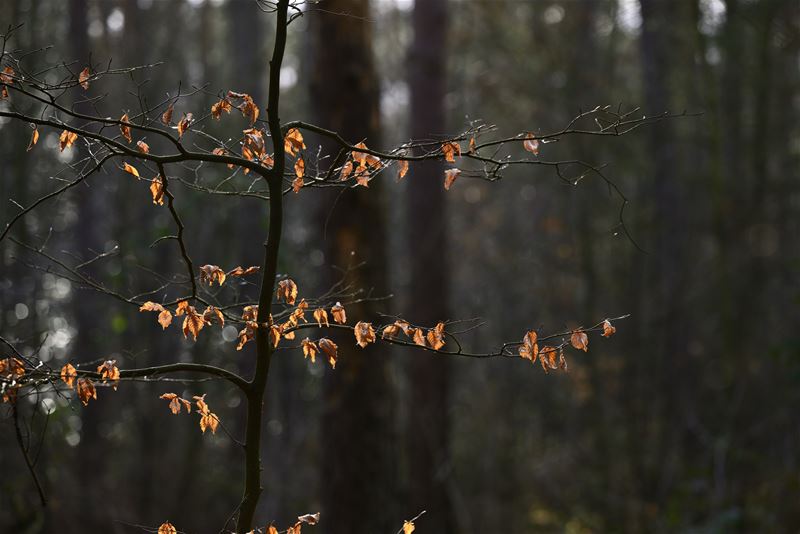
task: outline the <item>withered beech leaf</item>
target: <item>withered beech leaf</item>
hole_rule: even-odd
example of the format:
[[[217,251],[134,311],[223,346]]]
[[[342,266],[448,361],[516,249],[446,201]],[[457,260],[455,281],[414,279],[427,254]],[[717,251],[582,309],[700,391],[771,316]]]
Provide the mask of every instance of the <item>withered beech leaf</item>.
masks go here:
[[[294,305],[298,292],[297,284],[291,279],[288,278],[283,280],[279,281],[277,291],[277,297],[278,301],[282,300],[290,305]]]
[[[525,150],[534,154],[538,156],[539,154],[539,142],[533,133],[527,133],[524,141],[523,142],[523,146]]]
[[[602,336],[605,337],[609,337],[615,333],[616,331],[616,326],[615,328],[607,318],[603,323],[603,331]]]
[[[347,321],[345,309],[339,301],[331,308],[331,312],[334,322],[341,324],[343,324]]]
[[[302,340],[301,344],[305,358],[310,358],[313,364],[315,361],[316,355],[319,349],[316,343],[312,341],[308,338]]]
[[[338,346],[334,342],[327,338],[320,338],[317,343],[317,345],[320,350],[328,360],[331,367],[335,369],[337,361],[338,355]]]
[[[293,128],[288,130],[284,138],[284,150],[289,156],[293,156],[301,150],[306,148],[301,132],[297,128]]]
[[[570,342],[573,347],[578,350],[588,351],[588,335],[584,332],[580,330],[576,330],[571,334]]]
[[[137,147],[141,153],[145,154],[149,154],[150,150],[148,144],[142,140],[138,140],[140,141],[137,141]]]
[[[551,359],[555,361],[556,348],[548,346],[543,346],[539,352],[539,357],[540,363],[545,373],[548,373],[551,368],[550,363]],[[557,368],[557,366],[554,366],[553,369]]]
[[[227,113],[231,113],[232,105],[228,100],[223,98],[214,103],[211,108],[211,113],[213,118],[219,121],[223,112]]]
[[[199,333],[206,324],[206,321],[202,315],[197,312],[193,306],[188,306],[182,328],[185,339],[188,338],[188,334],[192,334],[194,341],[196,341]]]
[[[174,110],[174,102],[171,102],[161,117],[161,122],[168,127],[171,123]]]
[[[158,529],[157,534],[177,534],[176,528],[168,521],[160,525]]]
[[[89,80],[91,76],[89,67],[85,67],[79,74],[78,80],[80,85],[84,90],[88,90],[89,86]]]
[[[218,265],[207,265],[200,266],[200,279],[201,283],[206,282],[210,286],[215,280],[220,287],[225,282],[226,274]]]
[[[95,387],[92,381],[87,378],[78,378],[76,384],[76,390],[80,400],[84,406],[88,405],[90,399],[97,399],[97,395]]]
[[[6,66],[0,73],[0,81],[4,84],[12,84],[14,80],[14,76],[15,70],[10,66]],[[8,90],[6,86],[2,86],[0,89],[0,100],[7,99],[9,96]]]
[[[411,534],[414,532],[415,528],[413,521],[404,521],[403,528],[403,534]]]
[[[299,193],[299,192],[302,188],[304,185],[304,181],[302,177],[301,176],[297,176],[293,179],[292,184],[292,191],[295,193]]]
[[[470,154],[474,154],[476,152],[477,148],[476,140],[474,136],[474,135],[470,137],[468,153]]]
[[[424,334],[422,328],[409,328],[409,332],[415,344],[424,347],[426,346],[426,342]]]
[[[39,137],[39,135],[38,128],[34,126],[29,144],[27,148],[27,152],[28,151],[32,150],[35,145],[37,144]]]
[[[317,323],[320,328],[324,322],[326,327],[329,326],[329,323],[327,311],[323,308],[319,308],[313,311],[313,316]]]
[[[131,143],[132,141],[131,129],[129,125],[129,118],[127,113],[126,113],[119,119],[121,123],[119,127],[122,136],[126,139],[128,143]]]
[[[519,354],[521,358],[530,360],[533,363],[535,363],[539,352],[537,341],[537,334],[535,331],[531,330],[524,335],[523,342],[518,349]]]
[[[151,181],[150,190],[153,204],[158,205],[163,205],[165,192],[164,183],[163,177],[159,174]]]
[[[180,138],[181,138],[191,125],[193,118],[193,113],[183,113],[182,117],[177,126],[177,130]]]
[[[339,178],[340,181],[346,181],[352,172],[353,170],[353,162],[348,160],[342,167]]]
[[[123,162],[123,170],[135,176],[139,179],[140,175],[137,169],[131,165],[126,162]]]
[[[171,324],[173,316],[171,312],[167,309],[163,309],[158,316],[158,322],[162,327],[162,329],[166,329]]]
[[[295,174],[297,178],[303,178],[305,173],[305,163],[303,157],[298,157],[294,164],[294,168]]]
[[[409,167],[409,162],[406,160],[399,160],[397,164],[398,168],[397,180],[398,182],[404,178],[408,171]]]
[[[443,322],[439,322],[436,327],[428,331],[426,338],[429,346],[435,350],[439,350],[445,345],[444,336],[444,329],[445,325]]]
[[[361,321],[354,326],[354,333],[358,347],[365,348],[370,343],[374,343],[376,340],[375,332],[373,326],[369,323]]]
[[[215,414],[211,412],[209,407],[205,401],[205,394],[201,396],[193,396],[193,400],[196,400],[197,411],[201,417],[199,425],[203,434],[208,427],[214,434],[220,421]]]
[[[62,368],[60,374],[60,378],[71,390],[74,386],[74,382],[77,377],[77,369],[70,363],[66,363]]]
[[[113,387],[116,391],[118,381],[120,378],[120,372],[116,364],[116,360],[107,360],[97,367],[97,372],[100,373],[100,377],[103,382],[113,382]]]
[[[270,525],[267,530],[267,534],[279,534],[278,530],[277,529],[274,525]]]
[[[204,321],[208,324],[218,323],[220,326],[224,326],[225,320],[221,310],[213,306],[209,305],[203,313],[203,317]]]
[[[444,186],[445,190],[449,190],[452,185],[459,176],[461,174],[461,170],[457,168],[453,168],[445,170],[445,175]]]
[[[461,156],[461,149],[459,143],[454,141],[442,143],[442,153],[444,154],[446,162],[455,163],[455,156]]]
[[[178,302],[175,313],[176,316],[181,316],[188,311],[189,307],[190,309],[189,303],[187,300],[183,300]]]
[[[140,312],[145,311],[163,311],[165,308],[160,304],[149,301],[146,301],[139,309]]]
[[[256,273],[260,270],[260,266],[251,266],[246,268],[246,269],[241,266],[238,266],[233,269],[227,273],[226,272],[227,276],[238,277],[244,276]]]
[[[59,140],[60,151],[63,152],[64,149],[69,148],[74,144],[78,137],[77,133],[64,129],[60,135]]]

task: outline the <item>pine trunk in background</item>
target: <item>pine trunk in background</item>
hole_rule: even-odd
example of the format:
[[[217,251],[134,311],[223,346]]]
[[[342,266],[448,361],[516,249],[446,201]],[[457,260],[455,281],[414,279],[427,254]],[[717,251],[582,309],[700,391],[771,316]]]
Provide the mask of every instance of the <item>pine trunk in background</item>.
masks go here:
[[[393,389],[389,376],[389,360],[386,347],[357,348],[352,336],[334,337],[339,346],[339,360],[335,371],[326,370],[323,396],[321,474],[322,513],[325,518],[326,531],[332,534],[360,532],[388,532],[395,528],[396,485]],[[380,148],[379,84],[373,61],[370,13],[368,0],[331,0],[320,3],[310,16],[314,43],[310,93],[316,122],[326,128],[337,131],[347,140],[356,143],[363,140],[368,146]],[[360,187],[342,192],[307,192],[316,199],[315,231],[324,239],[325,266],[320,272],[316,287],[324,291],[341,276],[331,265],[344,269],[359,267],[348,274],[348,281],[378,296],[387,295],[387,260],[385,244],[385,208],[378,179],[367,188]],[[347,307],[348,321],[375,320],[379,303],[365,302]],[[323,143],[323,153],[336,155],[339,150]]]
[[[447,487],[449,478],[448,363],[446,358],[421,353],[408,355],[409,402],[407,435],[408,473],[408,514],[427,510],[424,520],[425,529],[437,533],[452,533],[455,527]],[[407,317],[424,326],[432,326],[448,317],[447,238],[447,223],[443,185],[444,165],[437,160],[412,165],[407,177],[405,247],[405,256],[415,258],[410,263],[409,296],[410,302],[406,309]],[[416,0],[413,11],[414,37],[408,59],[411,106],[411,135],[414,140],[437,138],[447,131],[444,104],[447,75],[446,61],[447,21],[447,0]]]

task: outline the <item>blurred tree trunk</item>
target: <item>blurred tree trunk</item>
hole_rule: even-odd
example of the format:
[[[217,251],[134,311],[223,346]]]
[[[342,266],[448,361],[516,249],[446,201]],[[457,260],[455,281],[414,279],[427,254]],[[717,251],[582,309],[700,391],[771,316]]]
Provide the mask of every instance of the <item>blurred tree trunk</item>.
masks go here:
[[[447,486],[449,478],[449,408],[448,359],[424,353],[408,355],[409,398],[407,435],[409,492],[407,514],[427,510],[425,525],[432,532],[447,533],[455,530]],[[412,165],[407,178],[406,202],[405,255],[411,257],[407,317],[417,324],[432,326],[448,317],[447,238],[447,223],[442,178],[445,168],[441,161],[432,161]],[[411,105],[411,135],[414,140],[439,138],[447,130],[444,103],[447,80],[446,55],[447,27],[447,0],[416,0],[413,11],[414,37],[408,59]]]
[[[393,513],[396,501],[393,389],[390,381],[387,349],[373,345],[365,349],[357,348],[351,335],[339,338],[339,362],[335,371],[327,370],[323,392],[321,492],[327,531],[333,534],[360,532],[386,532],[395,527]],[[319,3],[319,10],[311,10],[314,42],[311,95],[317,122],[323,127],[337,131],[352,144],[364,140],[368,146],[380,148],[379,84],[373,62],[369,2],[365,0],[332,0]],[[315,230],[326,239],[323,248],[327,265],[345,269],[363,265],[347,273],[348,282],[377,296],[387,294],[387,260],[385,248],[385,208],[378,179],[368,187],[319,194]],[[364,302],[347,308],[349,322],[376,319],[376,302]],[[319,287],[331,285],[335,279],[322,274]],[[337,149],[323,142],[323,153],[336,155]]]

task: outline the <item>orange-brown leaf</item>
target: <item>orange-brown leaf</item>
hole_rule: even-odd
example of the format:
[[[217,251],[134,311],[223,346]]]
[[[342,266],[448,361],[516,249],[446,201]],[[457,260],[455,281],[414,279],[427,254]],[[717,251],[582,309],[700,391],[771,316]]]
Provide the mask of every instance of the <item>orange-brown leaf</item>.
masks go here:
[[[77,371],[71,363],[66,363],[62,368],[60,374],[60,378],[71,390],[74,386],[74,382],[77,377]]]
[[[534,133],[527,133],[524,141],[523,142],[523,146],[525,150],[534,154],[538,156],[539,154],[539,140],[536,139]]]
[[[316,525],[319,521],[320,517],[320,513],[318,512],[314,514],[306,514],[298,517],[298,522],[305,523],[311,525]]]
[[[179,134],[179,138],[181,138],[191,125],[193,118],[193,113],[184,113],[180,121],[177,126],[177,130]]]
[[[318,353],[319,349],[317,345],[307,337],[301,343],[305,359],[311,357],[312,363],[315,363],[316,354]]]
[[[578,350],[588,351],[588,337],[586,333],[580,330],[576,330],[571,334],[570,342],[573,347]]]
[[[277,291],[277,300],[284,300],[287,304],[292,305],[294,304],[298,293],[298,289],[296,283],[291,279],[289,278],[279,281]]]
[[[187,338],[190,333],[193,335],[193,339],[196,341],[199,333],[206,324],[205,320],[201,314],[197,313],[194,307],[189,306],[186,312],[186,316],[183,323],[183,329],[184,337]]]
[[[80,85],[84,90],[88,90],[89,86],[89,80],[91,76],[89,67],[85,67],[79,74],[78,80]]]
[[[131,165],[126,162],[123,162],[123,170],[135,176],[139,179],[140,175],[137,169]]]
[[[174,110],[174,103],[170,103],[170,104],[161,117],[161,122],[168,127],[171,123]]]
[[[459,143],[452,141],[450,142],[443,143],[442,148],[442,153],[444,154],[446,162],[455,163],[455,156],[461,156],[461,149]]]
[[[163,205],[164,203],[165,190],[163,177],[159,174],[152,180],[149,188],[151,193],[152,199],[153,204],[158,205]]]
[[[607,318],[603,323],[603,331],[602,336],[605,337],[609,337],[615,333],[616,331],[616,326],[615,328]]]
[[[409,167],[409,162],[406,160],[399,160],[397,164],[398,168],[397,179],[398,182],[404,178],[408,171]]]
[[[126,113],[119,119],[121,123],[119,127],[122,136],[126,139],[128,143],[132,142],[131,128],[128,126],[129,122],[129,118],[127,113]]]
[[[284,150],[289,156],[293,156],[301,150],[306,148],[301,132],[297,128],[293,128],[286,132],[284,139]]]
[[[354,333],[358,346],[362,348],[366,347],[370,343],[374,343],[376,340],[375,332],[373,326],[369,323],[361,321],[354,326]]]
[[[321,352],[324,354],[332,368],[336,369],[335,368],[338,356],[338,346],[334,342],[327,338],[322,338],[318,340],[317,345]]]
[[[150,150],[149,145],[145,142],[143,140],[139,140],[138,142],[137,140],[137,147],[141,153],[145,154],[149,154]]]
[[[444,336],[444,326],[445,326],[443,322],[439,322],[436,327],[428,331],[426,338],[429,346],[435,350],[439,350],[445,345]]]
[[[403,534],[411,534],[414,532],[415,528],[413,521],[404,521],[403,530]]]
[[[166,522],[161,525],[160,525],[158,529],[157,534],[177,534],[177,530],[170,522]]]
[[[213,306],[208,306],[203,313],[203,317],[204,321],[208,324],[218,323],[220,326],[224,326],[225,321],[222,312],[217,308]]]
[[[72,146],[78,137],[77,133],[72,132],[67,130],[63,130],[59,137],[60,147],[60,151],[61,151]]]
[[[334,322],[341,324],[343,324],[347,321],[345,308],[340,304],[342,303],[338,302],[331,308],[331,312]]]
[[[167,309],[163,309],[158,316],[158,322],[162,327],[162,329],[166,329],[171,324],[173,316],[171,312]]]
[[[35,145],[37,144],[39,137],[39,135],[38,128],[34,127],[32,132],[31,139],[27,148],[27,152],[28,151],[32,150]]]
[[[301,183],[305,173],[305,163],[303,157],[298,157],[294,165],[294,169],[296,177],[301,179]]]
[[[139,309],[140,312],[145,311],[163,311],[165,308],[160,304],[149,301],[146,301]]]
[[[97,395],[95,387],[92,381],[87,378],[77,378],[76,390],[80,400],[84,406],[88,405],[90,399],[97,399]]]
[[[517,349],[521,358],[528,359],[533,363],[535,363],[539,352],[537,341],[537,333],[532,330],[525,334],[522,345]]]
[[[114,389],[116,389],[116,384],[120,378],[120,372],[117,366],[115,360],[106,360],[97,368],[97,372],[100,373],[100,377],[103,382],[109,381],[114,383]]]
[[[326,310],[322,308],[318,308],[313,312],[313,316],[317,323],[321,327],[323,323],[327,326],[329,326],[328,314]]]
[[[218,265],[207,265],[200,266],[200,283],[207,282],[210,287],[215,280],[220,287],[225,282],[226,274]]]
[[[190,308],[189,303],[187,300],[183,300],[178,302],[175,313],[176,316],[181,316],[185,314]]]
[[[231,113],[232,106],[230,102],[226,99],[221,99],[213,104],[211,108],[211,114],[214,119],[219,120],[223,112],[227,113]]]
[[[238,266],[233,269],[227,273],[226,272],[227,276],[239,277],[248,275],[256,273],[260,270],[260,266],[251,266],[246,269],[240,266]]]

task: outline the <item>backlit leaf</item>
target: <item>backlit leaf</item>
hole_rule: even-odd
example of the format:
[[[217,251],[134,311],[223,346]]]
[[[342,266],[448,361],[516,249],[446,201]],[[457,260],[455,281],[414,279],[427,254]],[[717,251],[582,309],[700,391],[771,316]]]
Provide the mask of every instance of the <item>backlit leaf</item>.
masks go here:
[[[603,323],[603,331],[602,336],[605,337],[609,337],[615,333],[616,331],[616,326],[615,328],[607,318]]]
[[[126,162],[123,162],[123,170],[137,177],[138,178],[140,178],[140,175],[137,169],[131,165]]]
[[[84,406],[88,405],[90,399],[97,399],[97,395],[95,387],[92,381],[87,378],[77,378],[76,390],[80,400]]]
[[[176,529],[171,523],[167,522],[166,522],[161,525],[160,525],[158,529],[157,534],[177,534],[177,530]]]
[[[137,142],[137,146],[140,152],[144,154],[149,154],[150,150],[148,144],[141,140],[140,140],[138,141]]]
[[[334,322],[341,324],[345,324],[347,319],[346,317],[346,313],[345,309],[339,301],[331,308],[331,312]]]
[[[171,123],[174,110],[174,103],[170,103],[170,104],[161,117],[161,122],[168,127]]]
[[[74,382],[77,377],[77,372],[75,368],[71,363],[66,363],[62,368],[60,374],[60,378],[71,390],[74,386]]]
[[[85,67],[79,74],[78,80],[80,85],[84,90],[88,90],[89,86],[89,80],[91,76],[89,67]]]
[[[446,162],[455,163],[455,156],[461,156],[461,149],[459,143],[452,141],[450,142],[443,143],[442,148],[442,153],[444,154]]]
[[[277,291],[277,299],[285,301],[288,305],[294,305],[298,292],[297,284],[291,279],[288,278],[283,280],[279,281]]]
[[[64,149],[69,148],[74,144],[78,137],[77,133],[72,132],[67,130],[63,130],[59,138],[59,143],[61,153]]]
[[[370,343],[374,343],[376,340],[375,332],[372,325],[369,323],[359,321],[354,328],[354,334],[358,345],[362,348],[366,347]]]
[[[529,152],[533,153],[535,155],[539,156],[539,141],[535,137],[534,133],[528,133],[525,138],[523,145],[524,149]]]
[[[165,193],[163,177],[159,173],[152,181],[149,189],[150,189],[153,204],[160,205],[164,205],[164,197]]]
[[[334,342],[327,338],[322,338],[318,340],[317,345],[321,352],[324,354],[332,368],[335,369],[338,355],[338,346]]]
[[[226,274],[218,265],[204,265],[200,267],[200,279],[201,283],[206,282],[210,286],[215,280],[220,287],[225,282]]]
[[[315,362],[316,355],[319,350],[318,346],[312,341],[308,337],[301,341],[301,344],[305,358],[311,358],[312,363],[316,363]]]
[[[570,342],[573,347],[578,350],[588,351],[588,337],[586,333],[580,330],[576,330],[571,334]]]
[[[34,127],[32,132],[31,139],[27,148],[27,152],[28,151],[32,150],[35,145],[37,144],[39,137],[39,135],[38,128]]]
[[[444,186],[445,190],[449,190],[452,185],[461,173],[460,169],[456,168],[453,168],[445,170],[445,175]]]
[[[119,127],[122,136],[126,139],[128,143],[132,142],[131,128],[128,126],[129,122],[129,118],[127,113],[126,113],[119,119],[121,123]]]

